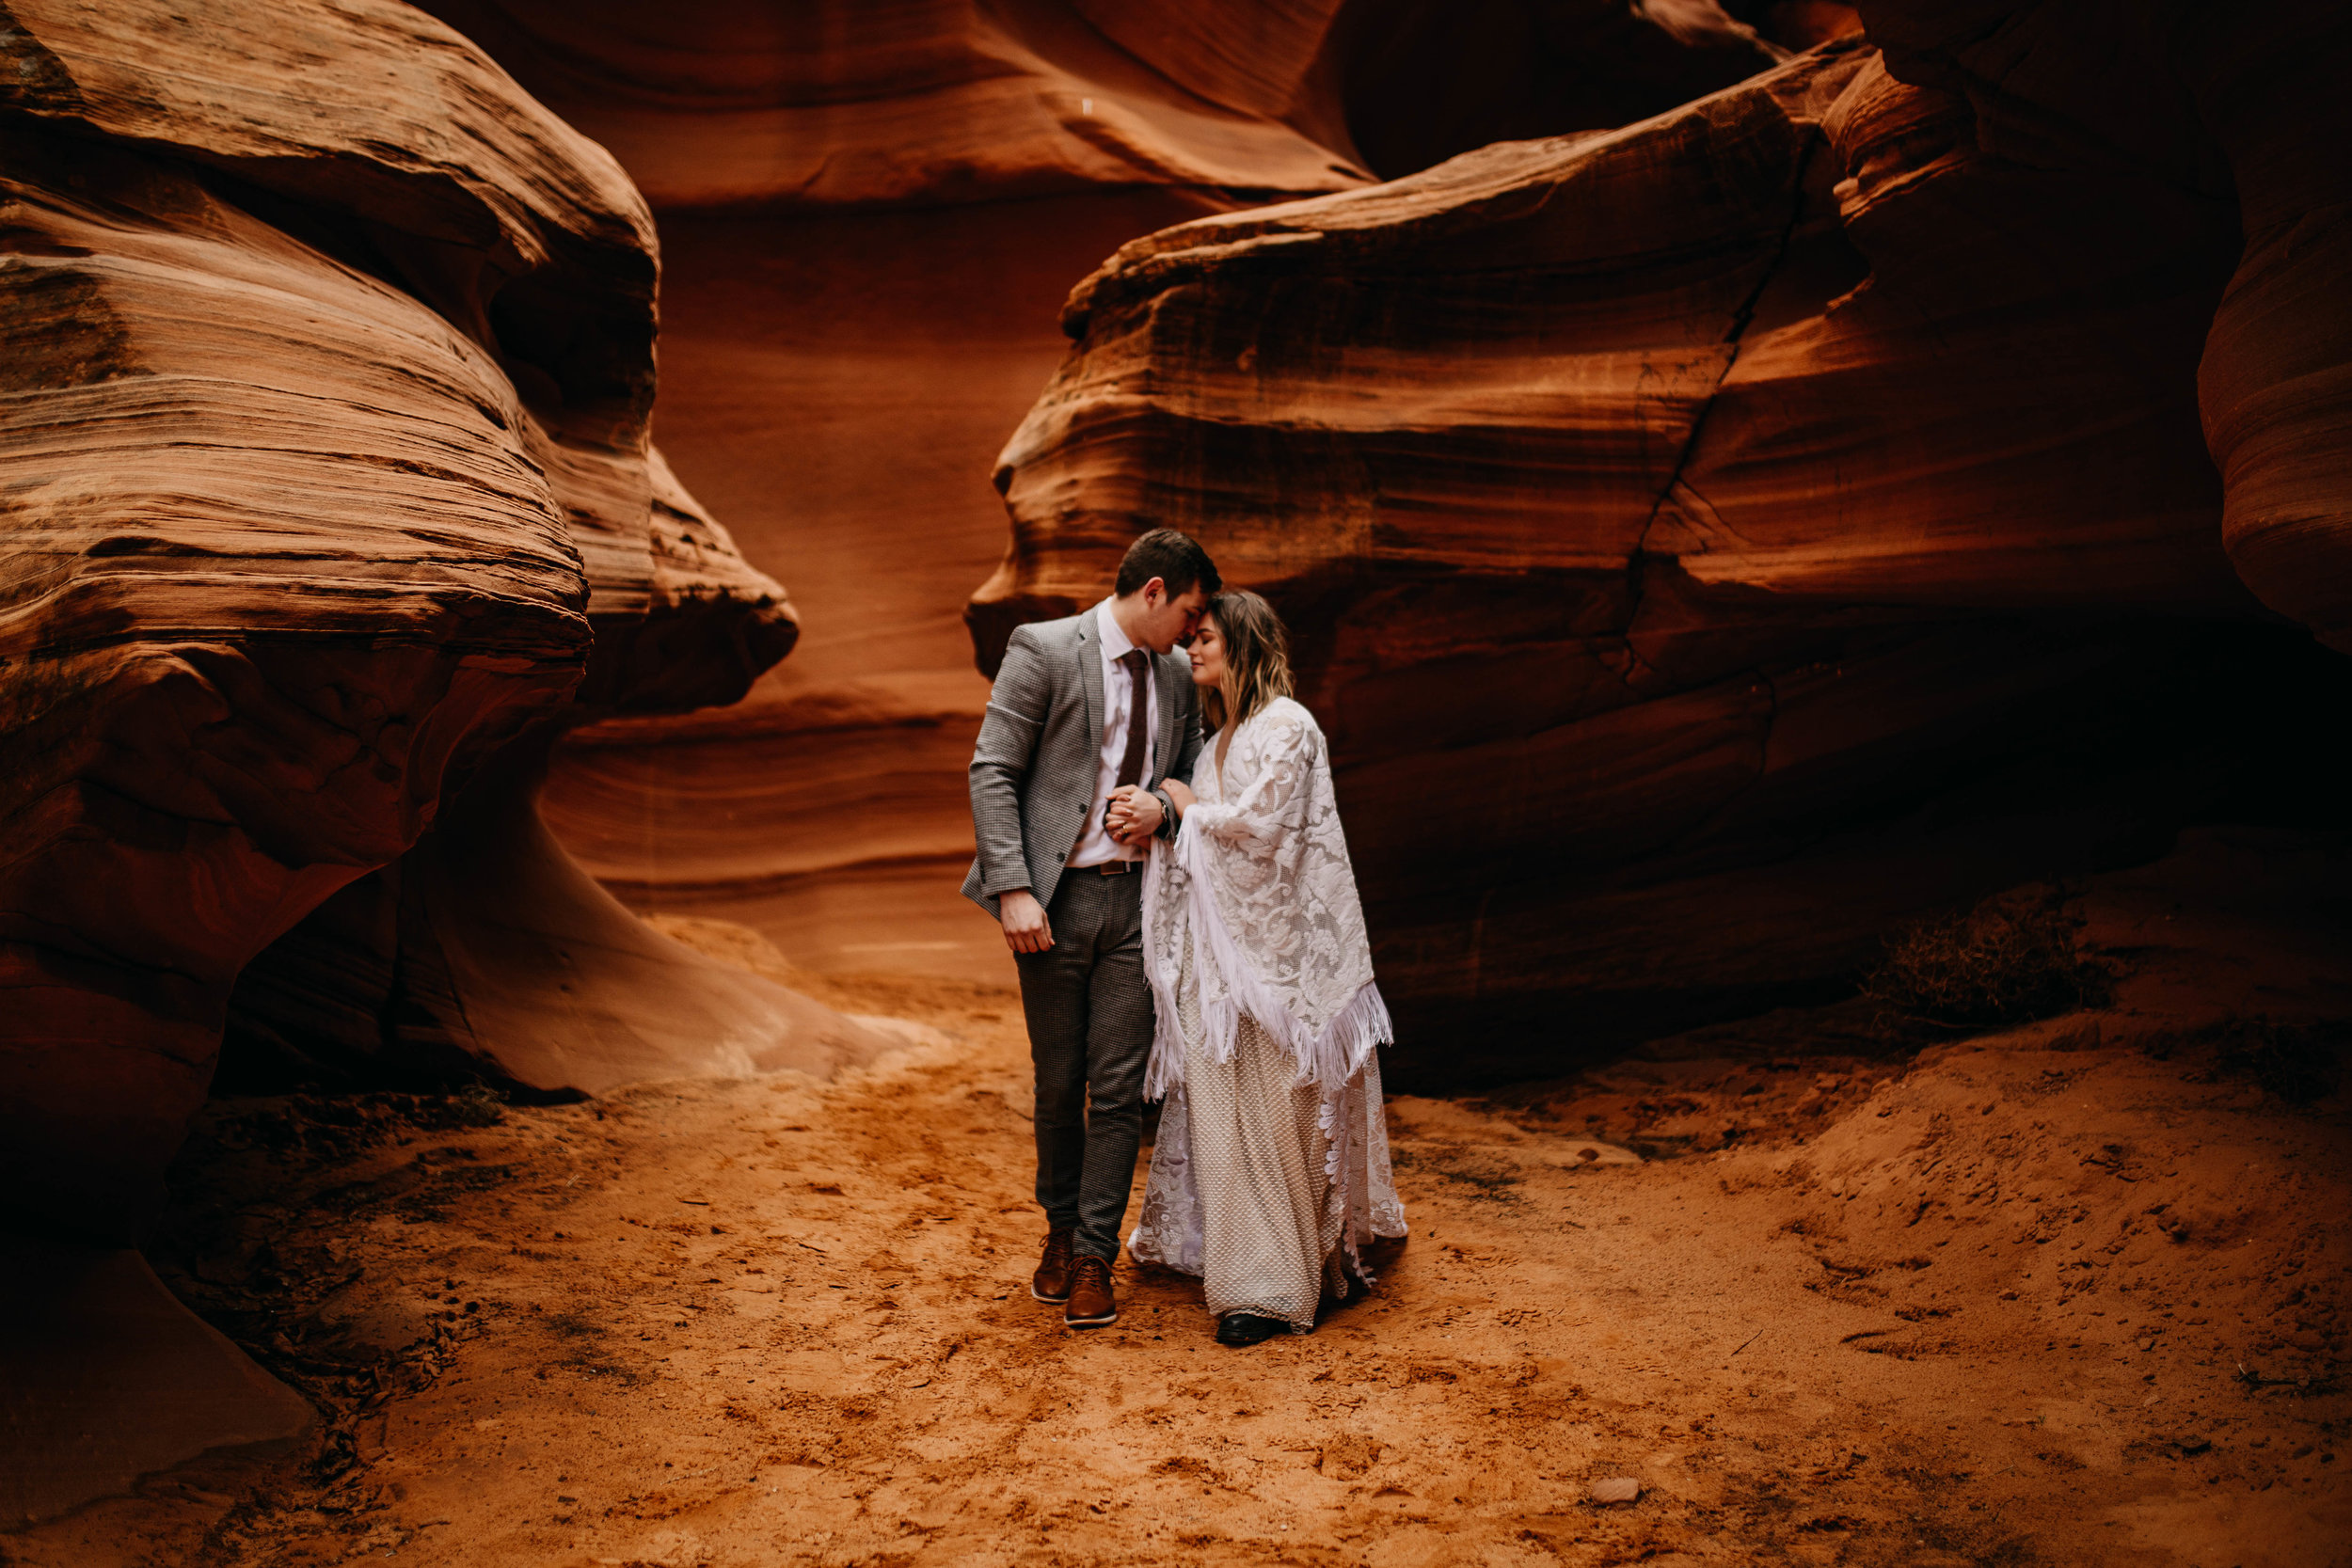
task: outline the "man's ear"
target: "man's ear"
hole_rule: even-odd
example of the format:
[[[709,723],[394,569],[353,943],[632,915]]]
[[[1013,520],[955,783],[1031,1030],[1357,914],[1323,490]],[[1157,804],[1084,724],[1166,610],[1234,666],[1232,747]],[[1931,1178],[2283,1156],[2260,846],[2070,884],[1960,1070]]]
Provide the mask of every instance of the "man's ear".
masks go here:
[[[1168,598],[1167,588],[1163,578],[1155,577],[1147,581],[1142,591],[1144,602],[1147,607],[1153,607]]]

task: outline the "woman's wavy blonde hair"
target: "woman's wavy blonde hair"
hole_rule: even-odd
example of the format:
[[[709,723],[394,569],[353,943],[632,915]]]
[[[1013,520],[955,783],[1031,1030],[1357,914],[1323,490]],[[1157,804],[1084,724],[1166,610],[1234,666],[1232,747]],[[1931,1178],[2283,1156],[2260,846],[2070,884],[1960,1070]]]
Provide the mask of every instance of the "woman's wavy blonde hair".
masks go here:
[[[1274,700],[1295,694],[1286,627],[1271,605],[1263,596],[1247,590],[1227,590],[1214,596],[1203,617],[1215,622],[1225,648],[1226,671],[1218,689],[1201,692],[1203,716],[1214,731],[1232,731]]]

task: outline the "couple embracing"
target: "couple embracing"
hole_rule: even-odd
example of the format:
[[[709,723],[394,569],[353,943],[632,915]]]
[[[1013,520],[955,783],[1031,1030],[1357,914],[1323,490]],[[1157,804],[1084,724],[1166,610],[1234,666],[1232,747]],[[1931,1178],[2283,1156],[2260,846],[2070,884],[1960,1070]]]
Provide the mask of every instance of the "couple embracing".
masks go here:
[[[1360,1244],[1406,1230],[1391,1173],[1375,1047],[1390,1040],[1321,730],[1292,691],[1285,628],[1262,596],[1223,587],[1206,551],[1181,531],[1154,529],[1127,550],[1110,598],[1073,617],[1015,629],[993,689],[969,774],[978,853],[962,892],[998,916],[1018,968],[1036,1077],[1037,1196],[1050,1227],[1031,1291],[1077,1328],[1117,1319],[1113,1276],[1148,1099],[1164,1101],[1133,1257],[1200,1276],[1220,1343],[1245,1345],[1313,1325],[1318,1307],[1365,1290]]]

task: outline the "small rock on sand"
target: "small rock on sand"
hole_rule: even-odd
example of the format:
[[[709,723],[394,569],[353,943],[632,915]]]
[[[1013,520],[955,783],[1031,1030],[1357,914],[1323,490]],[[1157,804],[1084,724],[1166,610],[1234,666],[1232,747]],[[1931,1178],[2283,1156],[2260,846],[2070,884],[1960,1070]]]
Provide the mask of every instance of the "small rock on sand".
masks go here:
[[[1597,1505],[1630,1503],[1638,1499],[1642,1487],[1636,1479],[1629,1477],[1613,1477],[1593,1481],[1589,1489],[1590,1501]]]

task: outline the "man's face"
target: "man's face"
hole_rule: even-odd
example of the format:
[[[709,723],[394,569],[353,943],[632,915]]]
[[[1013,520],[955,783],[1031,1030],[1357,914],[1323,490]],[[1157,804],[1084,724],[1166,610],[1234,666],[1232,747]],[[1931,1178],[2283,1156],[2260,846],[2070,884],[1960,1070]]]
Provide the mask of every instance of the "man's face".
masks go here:
[[[1168,596],[1162,579],[1154,578],[1141,591],[1143,605],[1134,641],[1155,654],[1168,653],[1175,647],[1188,642],[1198,628],[1210,598],[1208,593],[1197,585],[1173,598]]]

